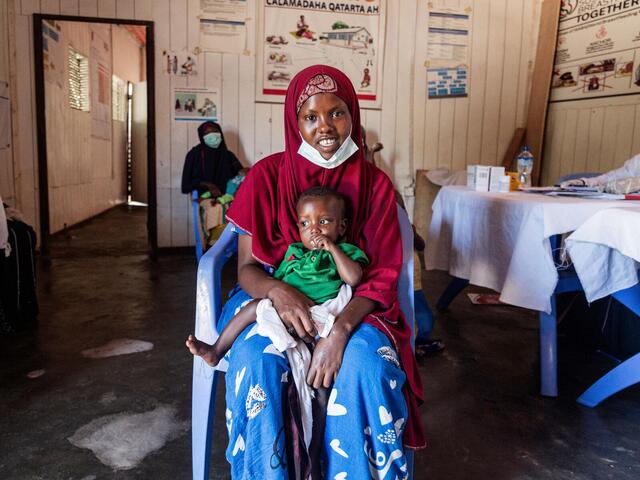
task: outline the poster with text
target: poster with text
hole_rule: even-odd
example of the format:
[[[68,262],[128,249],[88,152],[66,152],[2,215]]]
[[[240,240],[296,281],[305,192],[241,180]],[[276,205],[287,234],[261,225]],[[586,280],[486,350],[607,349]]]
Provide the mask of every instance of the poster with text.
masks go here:
[[[331,65],[343,71],[351,80],[363,108],[381,108],[382,76],[385,22],[385,0],[352,0],[337,2],[302,0],[259,0],[259,17],[257,39],[256,97],[258,101],[283,102],[289,82],[296,73],[309,66],[317,64]]]
[[[550,102],[566,101],[636,94],[640,94],[640,0],[563,0],[561,5],[556,54],[551,86]]]
[[[199,28],[200,32],[200,48],[204,51],[209,51],[240,54],[245,52],[246,44],[247,0],[200,0]]]
[[[111,140],[112,102],[111,96],[112,74],[111,32],[109,24],[90,24],[91,39],[90,56],[90,70],[89,74],[90,80],[90,99],[91,133],[92,137],[107,140]]]
[[[219,122],[220,118],[219,113],[220,103],[219,96],[219,92],[215,89],[205,87],[201,88],[195,87],[174,87],[173,103],[174,121],[194,121],[199,122],[210,121]]]
[[[427,68],[428,98],[466,97],[468,84],[470,38],[471,22],[471,8],[433,8],[429,3],[427,46],[427,58],[425,64]]]
[[[66,44],[61,37],[61,28],[58,22],[42,20],[43,44],[43,60],[44,76],[46,81],[57,84],[60,88],[64,88],[65,70],[67,59]]]

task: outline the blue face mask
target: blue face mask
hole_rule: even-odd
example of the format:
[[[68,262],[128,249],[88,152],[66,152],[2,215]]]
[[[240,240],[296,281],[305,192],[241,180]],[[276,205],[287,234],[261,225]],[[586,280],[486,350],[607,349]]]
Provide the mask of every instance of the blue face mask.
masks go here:
[[[222,137],[221,133],[214,132],[206,134],[203,138],[204,142],[208,147],[213,148],[218,148],[222,141]]]

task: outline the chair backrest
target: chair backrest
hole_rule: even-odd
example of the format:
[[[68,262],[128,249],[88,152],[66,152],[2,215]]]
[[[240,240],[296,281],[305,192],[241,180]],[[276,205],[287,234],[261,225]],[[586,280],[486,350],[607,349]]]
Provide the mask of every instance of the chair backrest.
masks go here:
[[[203,254],[202,233],[201,235],[200,228],[199,203],[198,200],[199,196],[197,190],[193,190],[191,195],[192,207],[193,223],[195,243],[196,257],[197,262],[199,262]]]

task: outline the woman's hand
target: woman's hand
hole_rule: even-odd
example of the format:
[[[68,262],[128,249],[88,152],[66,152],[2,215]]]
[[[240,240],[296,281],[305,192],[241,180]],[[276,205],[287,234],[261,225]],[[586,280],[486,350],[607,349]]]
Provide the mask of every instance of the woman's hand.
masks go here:
[[[349,339],[348,335],[338,330],[333,330],[327,338],[321,338],[316,345],[313,354],[307,378],[307,384],[316,389],[321,387],[328,388],[332,385],[336,378],[341,366],[344,351]]]
[[[289,330],[293,328],[298,337],[309,344],[318,333],[311,319],[309,311],[314,304],[311,300],[295,288],[282,282],[278,282],[278,284],[269,291],[267,296],[272,302],[274,307],[285,325]]]

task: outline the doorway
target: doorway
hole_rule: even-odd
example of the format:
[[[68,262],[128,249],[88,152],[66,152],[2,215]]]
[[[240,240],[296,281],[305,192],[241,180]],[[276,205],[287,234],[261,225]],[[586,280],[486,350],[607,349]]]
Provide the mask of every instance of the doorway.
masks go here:
[[[155,134],[153,42],[153,22],[144,21],[51,15],[34,15],[34,45],[38,150],[41,247],[44,254],[48,254],[51,241],[61,235],[71,238],[70,230],[94,221],[98,217],[118,215],[134,222],[147,233],[135,237],[143,250],[155,255],[157,246],[155,163]],[[123,244],[129,246],[132,239],[123,238],[133,228],[122,230]]]

